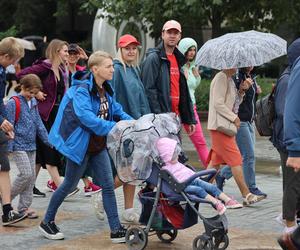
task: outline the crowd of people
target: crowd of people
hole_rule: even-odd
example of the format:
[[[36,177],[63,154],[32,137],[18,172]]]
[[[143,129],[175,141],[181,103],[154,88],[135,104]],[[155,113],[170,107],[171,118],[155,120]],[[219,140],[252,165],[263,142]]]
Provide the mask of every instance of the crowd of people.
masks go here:
[[[255,177],[255,129],[254,125],[255,103],[261,90],[252,72],[254,67],[225,69],[216,74],[211,83],[210,89],[208,123],[211,142],[211,150],[207,146],[196,106],[195,91],[201,82],[201,77],[195,59],[198,48],[197,41],[188,37],[181,39],[182,30],[179,22],[170,19],[162,26],[161,43],[155,48],[149,49],[145,58],[139,66],[139,50],[140,42],[134,36],[127,34],[120,37],[117,44],[118,49],[116,58],[103,51],[97,51],[88,56],[80,46],[57,39],[52,40],[47,47],[45,58],[38,59],[32,66],[19,70],[15,74],[15,80],[19,86],[19,93],[15,95],[4,105],[3,100],[8,92],[6,86],[6,67],[17,64],[24,55],[24,50],[17,40],[11,37],[4,38],[0,43],[0,182],[1,203],[3,211],[2,226],[14,224],[26,218],[35,219],[39,216],[32,207],[33,195],[46,196],[34,185],[41,167],[47,169],[50,176],[47,186],[54,192],[39,227],[40,231],[46,238],[54,240],[65,238],[55,223],[55,216],[65,198],[78,192],[77,184],[81,178],[84,183],[86,196],[102,191],[97,202],[97,217],[102,221],[106,212],[111,232],[110,239],[115,243],[125,242],[126,229],[120,222],[114,189],[122,186],[124,197],[124,209],[122,220],[135,223],[139,221],[139,215],[134,208],[135,186],[120,180],[106,148],[106,137],[116,123],[122,120],[138,119],[142,116],[151,113],[157,114],[171,112],[175,113],[179,116],[184,128],[194,145],[203,168],[215,168],[219,170],[216,179],[216,186],[197,180],[187,187],[185,191],[193,193],[212,202],[219,214],[223,214],[227,208],[239,208],[253,204],[268,197],[257,187]],[[284,234],[279,240],[281,245],[290,244],[299,249],[299,228],[295,223],[300,202],[299,171],[294,171],[289,166],[299,170],[300,135],[299,114],[295,107],[299,91],[295,90],[299,72],[300,41],[296,40],[288,49],[289,65],[278,81],[276,93],[281,99],[276,104],[276,116],[272,141],[280,153],[283,169],[283,210],[278,219],[285,225]],[[163,137],[156,146],[166,161],[166,167],[180,181],[194,173],[177,161],[176,142]],[[224,181],[233,176],[242,196],[243,205],[223,193]],[[226,131],[219,128],[220,116],[232,123],[237,131],[236,135],[228,135]],[[18,175],[11,186],[9,173],[10,169],[8,154],[10,152],[18,170]],[[17,211],[12,208],[11,201],[19,195]],[[78,65],[79,60],[85,61],[85,66]]]

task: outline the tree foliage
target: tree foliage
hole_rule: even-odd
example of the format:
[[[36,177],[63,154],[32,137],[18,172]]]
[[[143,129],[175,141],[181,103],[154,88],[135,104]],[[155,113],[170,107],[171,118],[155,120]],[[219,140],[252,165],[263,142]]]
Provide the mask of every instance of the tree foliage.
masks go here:
[[[267,0],[169,0],[90,0],[85,2],[81,7],[87,11],[97,8],[101,8],[107,12],[107,16],[112,25],[118,27],[122,20],[132,17],[136,20],[145,23],[144,28],[150,30],[150,34],[155,38],[160,37],[161,27],[164,22],[169,19],[176,19],[183,24],[188,23],[192,25],[197,25],[199,28],[203,26],[211,26],[212,30],[212,37],[216,37],[230,31],[239,31],[252,29],[269,31],[273,31],[281,24],[283,20],[297,29],[300,21],[298,17],[300,6],[299,1],[295,0],[288,1],[278,0],[271,1]]]

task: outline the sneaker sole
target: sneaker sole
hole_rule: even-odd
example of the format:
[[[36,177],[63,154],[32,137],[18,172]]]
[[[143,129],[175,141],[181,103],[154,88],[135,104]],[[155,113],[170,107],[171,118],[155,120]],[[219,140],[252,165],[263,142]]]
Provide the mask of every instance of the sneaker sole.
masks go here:
[[[121,237],[123,238],[111,238],[112,243],[125,243],[126,242],[125,237]]]
[[[48,234],[40,225],[39,228],[40,231],[43,235],[45,237],[48,239],[53,240],[60,240],[64,239],[64,236],[61,232],[60,235],[54,235]]]
[[[226,206],[227,209],[238,209],[243,208],[243,205],[234,205],[230,206]]]
[[[76,188],[75,190],[67,195],[66,198],[68,198],[74,195],[78,192],[79,192],[79,188]]]
[[[46,196],[47,195],[43,195],[33,194],[33,197],[40,198],[45,198]]]
[[[3,221],[2,226],[8,226],[19,222],[25,219],[26,219],[27,215],[25,213],[23,216],[18,219],[13,221],[7,222],[4,223]]]
[[[100,188],[100,190],[88,192],[85,192],[84,195],[85,197],[89,197],[100,192],[101,190]]]

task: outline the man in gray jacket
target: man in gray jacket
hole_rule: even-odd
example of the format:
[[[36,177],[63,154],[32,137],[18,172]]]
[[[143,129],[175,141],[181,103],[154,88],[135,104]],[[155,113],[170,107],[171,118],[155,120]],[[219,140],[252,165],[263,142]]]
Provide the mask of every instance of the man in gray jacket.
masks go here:
[[[146,58],[142,64],[141,71],[141,77],[150,106],[151,112],[156,114],[168,112],[174,112],[180,116],[182,123],[189,125],[189,134],[193,134],[195,130],[195,124],[196,124],[193,112],[192,102],[190,97],[186,80],[184,74],[181,69],[185,62],[185,58],[176,47],[181,37],[181,26],[176,20],[169,20],[164,25],[162,31],[162,43],[155,48],[149,49]]]

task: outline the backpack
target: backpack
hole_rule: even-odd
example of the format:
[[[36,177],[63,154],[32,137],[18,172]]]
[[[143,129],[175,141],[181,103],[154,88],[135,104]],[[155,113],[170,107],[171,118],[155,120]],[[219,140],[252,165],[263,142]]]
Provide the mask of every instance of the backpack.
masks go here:
[[[21,105],[20,98],[17,96],[13,96],[11,97],[15,102],[16,107],[15,112],[15,124],[18,122],[21,110]]]
[[[273,132],[273,123],[275,115],[275,102],[274,97],[276,88],[276,84],[272,90],[269,94],[257,100],[256,105],[255,125],[260,136],[271,136]]]

